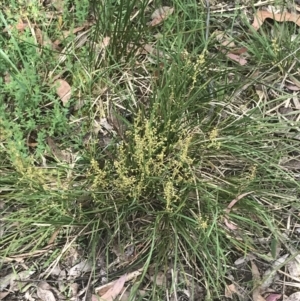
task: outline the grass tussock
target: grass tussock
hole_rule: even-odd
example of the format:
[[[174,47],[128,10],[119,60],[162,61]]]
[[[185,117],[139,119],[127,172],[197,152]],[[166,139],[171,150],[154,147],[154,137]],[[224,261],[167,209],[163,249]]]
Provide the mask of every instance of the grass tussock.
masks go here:
[[[75,1],[75,11],[63,10],[62,16],[48,20],[47,11],[34,1],[23,10],[31,25],[21,31],[10,27],[17,21],[13,14],[20,8],[17,4],[5,9],[0,17],[3,27],[11,29],[0,37],[0,90],[0,152],[1,166],[0,191],[2,214],[1,220],[5,228],[0,240],[1,265],[6,267],[9,258],[26,253],[30,263],[36,251],[51,246],[53,254],[35,259],[45,269],[55,261],[67,237],[76,237],[74,241],[84,249],[85,254],[96,262],[99,249],[104,249],[109,264],[109,254],[116,243],[122,250],[129,244],[136,246],[134,259],[118,272],[123,273],[143,266],[145,273],[155,264],[156,271],[165,270],[170,266],[189,272],[206,291],[206,298],[211,299],[221,295],[232,262],[242,254],[252,252],[261,258],[266,258],[266,252],[257,239],[270,236],[281,241],[281,218],[297,198],[299,184],[294,171],[283,166],[282,162],[298,154],[299,140],[294,138],[298,129],[298,120],[279,114],[276,109],[288,103],[292,95],[278,85],[299,67],[295,55],[298,44],[284,41],[296,30],[290,24],[280,23],[274,27],[285,34],[275,39],[267,24],[260,32],[254,32],[245,20],[239,20],[238,9],[227,16],[210,13],[204,5],[189,4],[176,0],[174,13],[159,26],[150,28],[147,24],[156,5],[143,1],[109,1],[105,3],[96,0],[91,3]],[[212,27],[225,31],[239,45],[247,48],[249,54],[247,66],[229,60],[212,31]],[[65,106],[57,95],[55,81],[58,77],[66,80],[72,88],[72,96]],[[70,34],[62,40],[62,31],[80,26],[88,20],[92,24],[81,37]],[[46,42],[40,45],[34,21],[50,41],[61,40],[56,50]],[[248,193],[227,214],[226,209],[231,201],[244,193]],[[149,294],[155,297],[163,293],[154,285]],[[236,230],[231,230],[226,226],[225,219],[236,225]],[[60,234],[53,243],[51,237],[58,228]],[[149,45],[156,50],[145,51],[145,45]],[[103,41],[107,36],[110,42],[104,46]],[[290,115],[297,116],[295,109]]]

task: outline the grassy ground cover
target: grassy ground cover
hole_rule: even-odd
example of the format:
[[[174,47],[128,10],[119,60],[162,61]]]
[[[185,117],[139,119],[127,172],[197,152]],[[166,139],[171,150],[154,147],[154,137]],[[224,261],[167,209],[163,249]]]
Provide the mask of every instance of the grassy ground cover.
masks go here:
[[[238,298],[254,298],[254,259],[263,270],[284,253],[297,257],[297,232],[299,220],[298,190],[299,146],[299,30],[296,4],[277,1],[227,3],[174,1],[163,3],[148,1],[43,1],[19,1],[2,3],[0,49],[0,150],[1,168],[0,187],[1,231],[0,235],[1,277],[30,270],[31,279],[57,282],[52,270],[59,266],[67,270],[84,259],[91,262],[90,272],[73,281],[86,288],[84,297],[88,301],[95,287],[111,280],[138,270],[140,274],[129,284],[127,300],[179,300],[182,292],[192,300],[227,298],[226,285],[239,283],[245,290]],[[274,14],[255,28],[253,21],[258,10],[270,11]],[[253,268],[238,269],[233,262],[250,254]],[[10,298],[23,296],[24,290],[9,291],[2,285]],[[29,293],[34,294],[34,284]]]

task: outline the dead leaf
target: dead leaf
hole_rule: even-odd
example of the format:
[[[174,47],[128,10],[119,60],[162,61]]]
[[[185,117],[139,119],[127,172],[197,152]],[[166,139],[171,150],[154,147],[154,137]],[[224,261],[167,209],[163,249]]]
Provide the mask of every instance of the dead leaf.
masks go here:
[[[95,288],[95,292],[99,295],[103,295],[105,293],[111,288],[115,281],[113,281],[113,282],[105,284],[99,287]],[[132,272],[127,275],[126,274],[126,278],[125,282],[130,281],[135,278],[142,274],[143,270],[143,268],[141,268],[137,270]]]
[[[56,299],[52,291],[50,290],[44,289],[40,287],[37,287],[37,296],[43,301],[56,301]]]
[[[55,287],[50,285],[50,284],[45,281],[42,281],[38,284],[37,289],[37,293],[40,299],[41,299],[44,301],[49,301],[56,300],[56,297],[58,297],[57,300],[61,300],[65,298],[64,297],[62,293]]]
[[[40,29],[37,27],[35,27],[35,34],[37,42],[42,46],[45,46],[51,48],[49,49],[53,49],[53,45],[52,42],[48,36],[46,32],[44,32]]]
[[[4,75],[4,82],[6,83],[10,83],[11,81],[11,75],[7,72],[5,72]]]
[[[153,46],[149,44],[145,44],[144,46],[138,49],[138,54],[152,54],[154,51],[155,50]]]
[[[56,87],[56,92],[58,96],[59,96],[64,106],[66,106],[67,103],[71,97],[71,87],[65,80],[59,79],[55,81]]]
[[[77,283],[73,283],[69,284],[70,291],[71,293],[71,297],[76,297],[78,293],[79,288],[79,284]]]
[[[228,221],[228,214],[230,213],[231,209],[239,200],[248,195],[254,192],[251,192],[253,191],[242,194],[236,198],[232,200],[225,210],[225,214],[224,221],[225,224],[229,230],[236,230],[238,227],[234,224],[233,223]]]
[[[174,8],[168,6],[164,6],[155,10],[151,16],[152,21],[147,24],[147,25],[151,26],[155,26],[163,22],[169,16],[174,12]]]
[[[233,298],[233,294],[238,294],[238,291],[236,289],[234,284],[233,283],[229,285],[226,285],[225,288],[225,297],[228,298],[232,299]]]
[[[0,292],[0,300],[4,299],[10,292],[8,291],[6,292]]]
[[[70,269],[68,275],[70,276],[67,278],[75,278],[79,277],[82,273],[90,272],[92,269],[92,265],[89,261],[85,260],[82,261],[74,266]]]
[[[109,115],[107,120],[109,124],[111,124],[114,130],[118,135],[124,139],[125,134],[127,127],[126,123],[124,121],[112,107],[109,112]]]
[[[296,257],[287,263],[287,268],[289,272],[290,275],[294,277],[300,277],[300,255],[297,255]]]
[[[227,53],[226,56],[232,60],[237,62],[242,66],[246,65],[247,64],[247,60],[238,55],[231,53]]]
[[[218,30],[215,30],[213,33],[215,36],[218,42],[222,45],[226,47],[231,48],[236,46],[235,43],[232,38],[230,38],[227,34],[222,31]]]
[[[68,37],[72,34],[75,34],[91,26],[91,24],[87,23],[82,26],[78,27],[75,28],[70,30],[66,30],[62,31],[62,38],[58,39],[53,42],[54,46],[58,46]]]
[[[58,230],[57,228],[51,236],[47,243],[47,245],[51,245],[55,240],[59,233],[61,229],[59,227]]]
[[[25,24],[22,20],[18,20],[20,21],[15,25],[15,28],[19,31],[24,31],[25,28],[28,27],[28,23],[26,21]]]
[[[149,44],[145,44],[141,50],[140,51],[141,54],[149,54],[156,57],[164,57],[164,52],[161,51],[156,49],[151,45]],[[168,57],[166,56],[165,56],[166,58]]]
[[[282,297],[282,294],[278,294],[272,293],[265,298],[266,300],[267,301],[276,301]]]
[[[245,48],[240,48],[242,49],[237,49],[237,54],[233,51],[227,52],[225,49],[220,51],[223,53],[229,58],[234,61],[238,62],[239,64],[243,66],[243,65],[247,64],[247,60],[239,55],[238,54],[241,54],[247,51],[247,49]]]
[[[253,280],[255,283],[255,284],[260,282],[261,279],[259,271],[256,265],[253,260],[249,261],[251,262],[251,270],[253,278]]]
[[[291,75],[289,75],[289,77],[294,84],[299,88],[300,88],[300,81],[298,79]]]
[[[156,285],[159,286],[164,286],[166,283],[166,277],[164,273],[162,272],[158,272],[157,275],[154,275],[149,278],[153,281],[155,281]]]
[[[242,47],[240,48],[234,48],[230,50],[230,53],[237,54],[242,54],[247,52],[247,48],[246,47]]]
[[[297,292],[292,294],[286,299],[284,300],[286,301],[300,301],[300,292]]]
[[[19,19],[18,23],[16,25],[8,26],[8,28],[3,29],[3,32],[9,32],[14,28],[18,31],[23,32],[25,28],[27,28],[29,26],[27,22],[24,23],[22,19]]]
[[[108,47],[110,43],[110,37],[104,37],[101,43],[100,47],[103,48],[103,49]]]
[[[105,294],[101,296],[93,295],[92,296],[92,301],[96,301],[100,300],[107,301],[112,301],[119,295],[123,288],[127,277],[126,273],[125,275],[121,276],[118,280],[115,281]]]
[[[285,87],[290,90],[293,91],[299,91],[300,89],[300,87],[299,87],[295,85],[286,84]]]
[[[263,281],[260,284],[260,291],[266,291],[274,282],[275,278],[277,274],[278,267],[281,266],[288,256],[288,254],[286,254],[274,261],[271,268],[267,269],[264,273],[262,277]]]
[[[63,12],[64,8],[64,1],[62,0],[52,0],[51,3],[55,9],[59,12]]]
[[[252,253],[248,253],[247,255],[237,259],[234,263],[234,264],[238,266],[239,265],[246,263],[251,260],[255,259],[255,257]]]
[[[128,301],[130,296],[130,292],[126,291],[124,291],[120,297],[119,301]]]
[[[253,278],[254,288],[252,293],[253,301],[265,301],[265,300],[261,295],[261,289],[259,284],[261,279],[259,271],[256,265],[252,259],[251,262],[251,270]]]
[[[67,151],[63,150],[60,149],[55,142],[51,137],[47,137],[46,140],[49,147],[52,153],[58,160],[68,162],[66,163],[71,163],[72,159],[72,153]]]
[[[266,19],[272,19],[279,22],[287,22],[285,21],[293,22],[299,26],[300,26],[300,17],[299,15],[294,13],[285,12],[278,14],[277,12],[277,14],[270,12],[262,10],[258,10],[254,16],[254,20],[252,24],[252,27],[256,30],[258,30]]]
[[[15,284],[15,282],[19,281],[23,281],[30,277],[31,275],[35,273],[35,271],[31,271],[27,270],[18,273],[14,272],[9,274],[4,277],[0,278],[0,290],[2,290],[6,288],[6,287],[10,285],[11,289],[12,289]]]
[[[51,274],[50,272],[51,275],[60,278],[58,279],[66,278],[66,271],[61,269],[59,265],[54,266],[51,270]]]

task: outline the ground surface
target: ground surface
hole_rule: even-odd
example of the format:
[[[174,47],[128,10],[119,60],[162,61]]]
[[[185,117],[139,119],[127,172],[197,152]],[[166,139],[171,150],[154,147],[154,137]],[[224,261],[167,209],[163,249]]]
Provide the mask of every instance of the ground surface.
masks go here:
[[[0,300],[127,300],[214,300],[295,301],[300,299],[299,146],[300,75],[299,50],[300,7],[297,1],[203,1],[197,3],[178,0],[160,3],[153,1],[106,1],[20,0],[1,3],[0,72],[0,210]]]

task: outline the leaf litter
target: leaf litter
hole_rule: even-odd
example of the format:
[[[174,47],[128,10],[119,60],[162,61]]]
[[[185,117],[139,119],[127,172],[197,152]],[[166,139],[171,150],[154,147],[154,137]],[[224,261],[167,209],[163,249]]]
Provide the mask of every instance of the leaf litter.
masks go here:
[[[86,260],[82,261],[71,268],[68,273],[68,278],[76,278],[80,276],[85,273],[92,271],[92,264],[90,261]]]
[[[106,292],[102,295],[98,296],[96,295],[92,295],[92,301],[96,301],[100,300],[107,301],[113,301],[121,292],[124,286],[127,277],[126,273],[125,275],[121,276],[118,280],[114,281]]]
[[[297,255],[296,257],[287,263],[287,269],[290,275],[295,278],[298,278],[300,283],[300,255]]]
[[[151,21],[147,24],[150,26],[155,26],[160,24],[165,20],[174,12],[174,8],[168,6],[165,6],[158,8],[152,13],[151,17],[152,21]]]
[[[30,278],[30,276],[34,274],[36,272],[31,270],[25,270],[27,271],[22,271],[18,273],[14,272],[11,273],[2,278],[0,278],[0,291],[4,290],[5,288],[9,286],[10,288],[10,290],[14,290],[14,288],[18,285],[18,281],[24,281]]]
[[[55,296],[51,289],[53,289],[47,282],[43,281],[41,281],[37,287],[37,296],[43,301],[57,301]]]
[[[279,13],[275,13],[263,10],[258,10],[254,15],[254,20],[252,24],[252,27],[256,30],[258,30],[262,25],[266,19],[272,19],[278,22],[292,22],[299,26],[300,26],[300,17],[298,14],[286,12]]]
[[[61,100],[64,106],[66,106],[71,97],[71,87],[67,81],[62,79],[57,79],[54,84],[55,84],[56,88],[56,92],[59,97]]]
[[[242,54],[246,54],[247,50],[245,47],[237,48],[236,44],[235,39],[231,38],[224,32],[219,30],[215,30],[213,34],[216,38],[216,40],[220,43],[223,48],[217,47],[216,48],[223,53],[230,59],[238,63],[242,66],[246,65],[248,63],[247,62],[246,58],[242,56]]]

